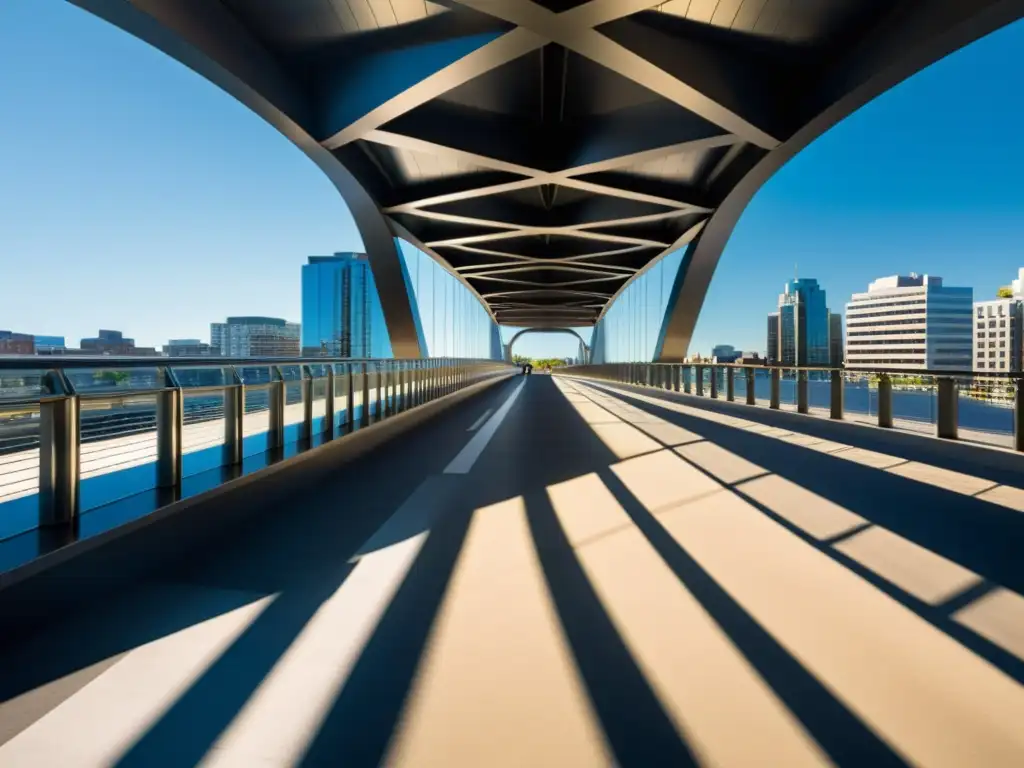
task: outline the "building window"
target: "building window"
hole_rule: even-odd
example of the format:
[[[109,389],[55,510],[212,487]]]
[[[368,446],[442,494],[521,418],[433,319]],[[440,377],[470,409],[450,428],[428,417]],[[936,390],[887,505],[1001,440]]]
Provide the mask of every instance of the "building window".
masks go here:
[[[984,317],[984,308],[982,307],[978,307],[977,310],[977,317],[980,318]]]
[[[1003,305],[999,305],[997,311],[997,313],[1001,318],[1004,314],[1004,307]]]
[[[994,341],[989,341],[988,344],[990,348],[994,348],[996,346],[996,342]]]
[[[1000,350],[999,353],[999,357],[1001,358],[1005,358],[1005,352],[1004,350]]]
[[[993,358],[996,356],[996,352],[993,350],[989,352],[989,358]]]
[[[983,329],[986,327],[985,326],[984,322],[980,322],[977,324],[977,328],[979,329]]]
[[[1004,331],[1000,331],[999,336],[1001,338],[1005,338],[1006,334],[1006,332]]]
[[[985,368],[986,366],[986,362],[980,359],[977,363],[977,367],[980,368]]]
[[[996,326],[996,321],[991,319],[988,323],[988,327],[991,328],[995,328]]]

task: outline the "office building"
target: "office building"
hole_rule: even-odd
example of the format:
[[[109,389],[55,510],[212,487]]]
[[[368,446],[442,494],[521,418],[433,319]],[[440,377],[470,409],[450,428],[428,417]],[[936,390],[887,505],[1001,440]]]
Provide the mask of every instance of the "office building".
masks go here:
[[[829,364],[829,313],[826,303],[825,291],[820,287],[815,279],[803,278],[788,281],[778,299],[778,311],[768,316],[768,358],[770,363],[785,365],[825,365]]]
[[[337,253],[332,256],[311,256],[302,268],[302,347],[304,355],[359,358],[372,357],[390,357],[391,350],[382,308],[369,263],[364,253]]]
[[[969,370],[972,365],[972,332],[973,288],[943,286],[942,277],[913,274],[905,276],[892,276],[878,279],[870,284],[867,292],[855,294],[846,306],[846,329],[845,366],[849,368],[902,368],[928,370]]]
[[[712,348],[711,357],[719,363],[731,363],[736,361],[743,353],[737,350],[731,345],[721,344]]]
[[[65,337],[61,336],[54,336],[34,335],[34,345],[36,354],[64,354],[67,350]]]
[[[211,346],[216,354],[229,357],[297,357],[300,351],[299,347],[300,333],[298,324],[288,322],[283,319],[259,316],[228,317],[225,323],[211,323]]]
[[[29,334],[18,333],[5,330],[0,330],[0,354],[9,355],[31,355],[35,353],[34,342],[34,337]]]
[[[767,342],[766,359],[769,364],[779,364],[779,358],[778,336],[779,324],[779,312],[769,313],[767,324]]]
[[[1011,282],[1012,297],[974,303],[973,356],[973,366],[975,370],[991,370],[1005,372],[1022,371],[1024,336],[1024,267],[1018,271],[1018,278]]]
[[[199,357],[220,355],[219,349],[215,349],[211,344],[204,343],[197,339],[172,339],[164,346],[163,351],[164,354],[171,357]]]
[[[81,353],[87,355],[134,356],[153,356],[157,354],[154,347],[137,347],[133,338],[123,337],[123,332],[115,330],[106,330],[100,329],[97,337],[82,338],[80,346]]]
[[[843,339],[843,321],[841,315],[834,313],[829,313],[829,366],[837,368],[842,367],[843,363],[843,352],[844,348]]]

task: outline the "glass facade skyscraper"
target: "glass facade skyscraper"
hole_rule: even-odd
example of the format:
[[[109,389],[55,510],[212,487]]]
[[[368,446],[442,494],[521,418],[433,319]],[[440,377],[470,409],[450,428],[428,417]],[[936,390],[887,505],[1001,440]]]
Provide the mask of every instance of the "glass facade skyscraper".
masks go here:
[[[332,357],[373,358],[389,358],[392,352],[382,307],[366,255],[348,252],[325,256],[311,256],[302,268],[302,305],[301,344],[304,355],[323,355]]]
[[[830,361],[830,321],[825,292],[818,284],[817,279],[803,278],[788,281],[779,297],[778,311],[769,315],[768,336],[768,361],[784,365],[828,365]]]

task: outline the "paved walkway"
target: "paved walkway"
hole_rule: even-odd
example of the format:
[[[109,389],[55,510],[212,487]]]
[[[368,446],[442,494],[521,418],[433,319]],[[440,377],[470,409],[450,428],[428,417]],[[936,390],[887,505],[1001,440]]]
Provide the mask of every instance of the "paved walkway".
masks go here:
[[[537,375],[512,379],[338,473],[336,481],[298,494],[287,508],[211,551],[191,554],[175,571],[3,653],[0,699],[0,766],[354,765],[499,766],[686,765],[758,766],[843,765],[1016,766],[1024,765],[1024,479],[1006,471],[969,474],[859,443],[863,428],[833,424],[844,440],[764,424],[756,408],[729,414],[695,398]]]

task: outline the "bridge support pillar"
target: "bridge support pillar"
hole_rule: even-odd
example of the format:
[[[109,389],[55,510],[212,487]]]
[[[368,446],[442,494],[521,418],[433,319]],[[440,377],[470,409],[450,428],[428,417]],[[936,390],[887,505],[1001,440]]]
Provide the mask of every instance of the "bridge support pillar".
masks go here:
[[[753,367],[744,369],[746,380],[746,405],[756,405],[756,371]]]
[[[704,367],[699,365],[694,367],[695,389],[695,394],[699,397],[704,397]]]
[[[797,388],[797,409],[798,413],[806,414],[809,412],[808,371],[798,371],[796,384]]]
[[[842,420],[844,416],[844,395],[842,371],[833,369],[830,373],[830,419]]]
[[[958,439],[958,389],[956,380],[951,377],[939,377],[937,381],[937,437],[951,439]]]
[[[735,399],[735,368],[730,367],[726,369],[726,400],[732,403]]]
[[[772,368],[770,372],[770,400],[769,407],[772,409],[780,409],[780,369],[776,368]]]
[[[891,379],[888,374],[880,374],[878,385],[878,426],[888,428],[893,427],[892,404],[892,388]]]

